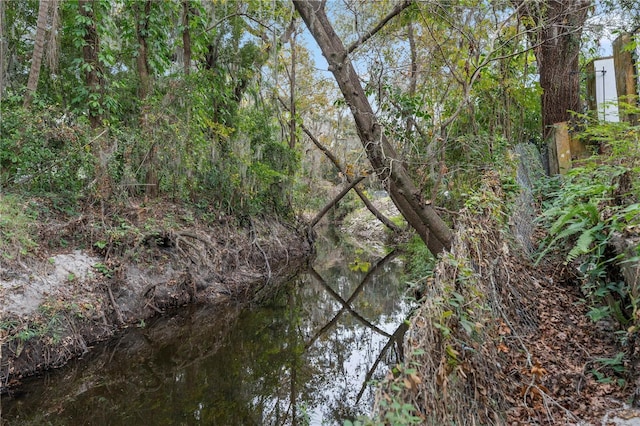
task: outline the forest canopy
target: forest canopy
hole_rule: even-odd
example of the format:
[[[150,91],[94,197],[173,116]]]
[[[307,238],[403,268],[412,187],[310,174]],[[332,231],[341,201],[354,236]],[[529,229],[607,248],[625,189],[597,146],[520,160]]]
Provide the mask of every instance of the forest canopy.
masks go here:
[[[60,193],[101,201],[143,196],[208,203],[228,212],[244,214],[273,213],[288,215],[305,206],[322,206],[317,195],[358,176],[372,176],[365,184],[371,189],[387,189],[402,214],[435,253],[449,246],[450,232],[431,204],[455,210],[476,181],[473,177],[502,157],[504,150],[520,142],[540,143],[551,125],[580,110],[581,78],[587,70],[580,56],[587,18],[619,6],[610,1],[597,6],[586,0],[564,2],[502,1],[340,1],[318,2],[203,0],[44,0],[1,3],[0,83],[1,107],[0,186],[11,190]],[[336,74],[347,62],[353,71]],[[328,62],[328,71],[324,61],[316,61],[321,50]],[[319,27],[333,39],[323,42]]]

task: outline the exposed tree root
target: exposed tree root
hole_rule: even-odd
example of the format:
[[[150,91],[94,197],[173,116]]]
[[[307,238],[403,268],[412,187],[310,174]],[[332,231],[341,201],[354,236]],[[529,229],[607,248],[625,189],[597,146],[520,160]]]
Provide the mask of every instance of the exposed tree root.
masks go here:
[[[218,216],[217,221],[204,223],[182,207],[163,202],[161,206],[145,208],[115,206],[112,212],[86,211],[76,219],[56,221],[52,218],[41,225],[41,251],[37,257],[28,259],[29,269],[22,269],[20,263],[0,265],[10,272],[0,277],[0,302],[4,302],[0,317],[0,349],[3,356],[0,363],[0,393],[17,384],[20,378],[48,368],[61,366],[70,359],[85,352],[92,343],[112,336],[115,331],[184,304],[196,302],[215,305],[234,303],[245,305],[260,302],[272,296],[280,282],[296,273],[311,253],[311,248],[304,236],[274,220],[252,219],[248,227],[236,226],[232,218]],[[67,256],[70,250],[89,262],[86,277],[65,271],[55,283],[41,284],[54,266],[56,255]],[[24,309],[10,304],[31,297],[29,291],[19,292],[39,283],[42,288],[40,304],[24,304]],[[64,241],[68,244],[93,248],[95,252],[74,250],[68,247],[46,248],[50,241]]]

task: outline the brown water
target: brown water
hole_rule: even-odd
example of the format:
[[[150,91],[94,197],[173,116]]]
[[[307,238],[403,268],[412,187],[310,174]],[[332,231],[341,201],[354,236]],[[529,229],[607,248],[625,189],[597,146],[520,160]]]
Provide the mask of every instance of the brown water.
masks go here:
[[[400,264],[392,254],[383,259],[373,258],[325,239],[318,245],[318,256],[311,270],[299,276],[266,306],[251,310],[193,307],[129,330],[113,341],[94,348],[88,356],[66,367],[27,382],[13,398],[2,397],[2,425],[291,425],[297,424],[332,425],[370,411],[374,390],[366,383],[383,376],[397,359],[409,305],[402,300],[403,283]]]

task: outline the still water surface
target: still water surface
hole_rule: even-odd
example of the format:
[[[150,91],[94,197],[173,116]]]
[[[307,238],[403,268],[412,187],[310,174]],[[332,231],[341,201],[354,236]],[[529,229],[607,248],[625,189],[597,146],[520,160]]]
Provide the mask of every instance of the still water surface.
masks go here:
[[[310,270],[298,276],[269,305],[250,310],[195,307],[131,330],[110,342],[95,348],[90,355],[64,368],[27,382],[15,398],[2,398],[2,425],[293,425],[297,424],[334,425],[369,411],[373,400],[373,389],[366,384],[371,380],[381,378],[398,359],[406,315],[410,307],[403,299],[402,266],[393,253],[384,258],[368,256],[328,238],[322,238],[317,247],[318,255]]]

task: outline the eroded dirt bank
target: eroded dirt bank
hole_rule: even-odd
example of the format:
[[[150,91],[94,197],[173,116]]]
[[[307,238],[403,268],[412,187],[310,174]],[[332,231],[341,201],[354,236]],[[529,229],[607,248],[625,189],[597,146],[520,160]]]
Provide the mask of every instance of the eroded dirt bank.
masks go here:
[[[240,221],[212,211],[198,212],[167,203],[143,207],[136,205],[105,212],[86,211],[72,217],[47,217],[37,227],[37,249],[30,255],[3,261],[0,265],[0,335],[1,341],[0,390],[4,392],[19,384],[21,378],[49,368],[58,367],[90,350],[92,343],[109,338],[120,329],[141,324],[150,317],[163,314],[169,309],[190,303],[203,303],[215,306],[258,303],[273,294],[281,283],[298,272],[313,250],[305,237],[292,226],[270,219],[247,219]]]

